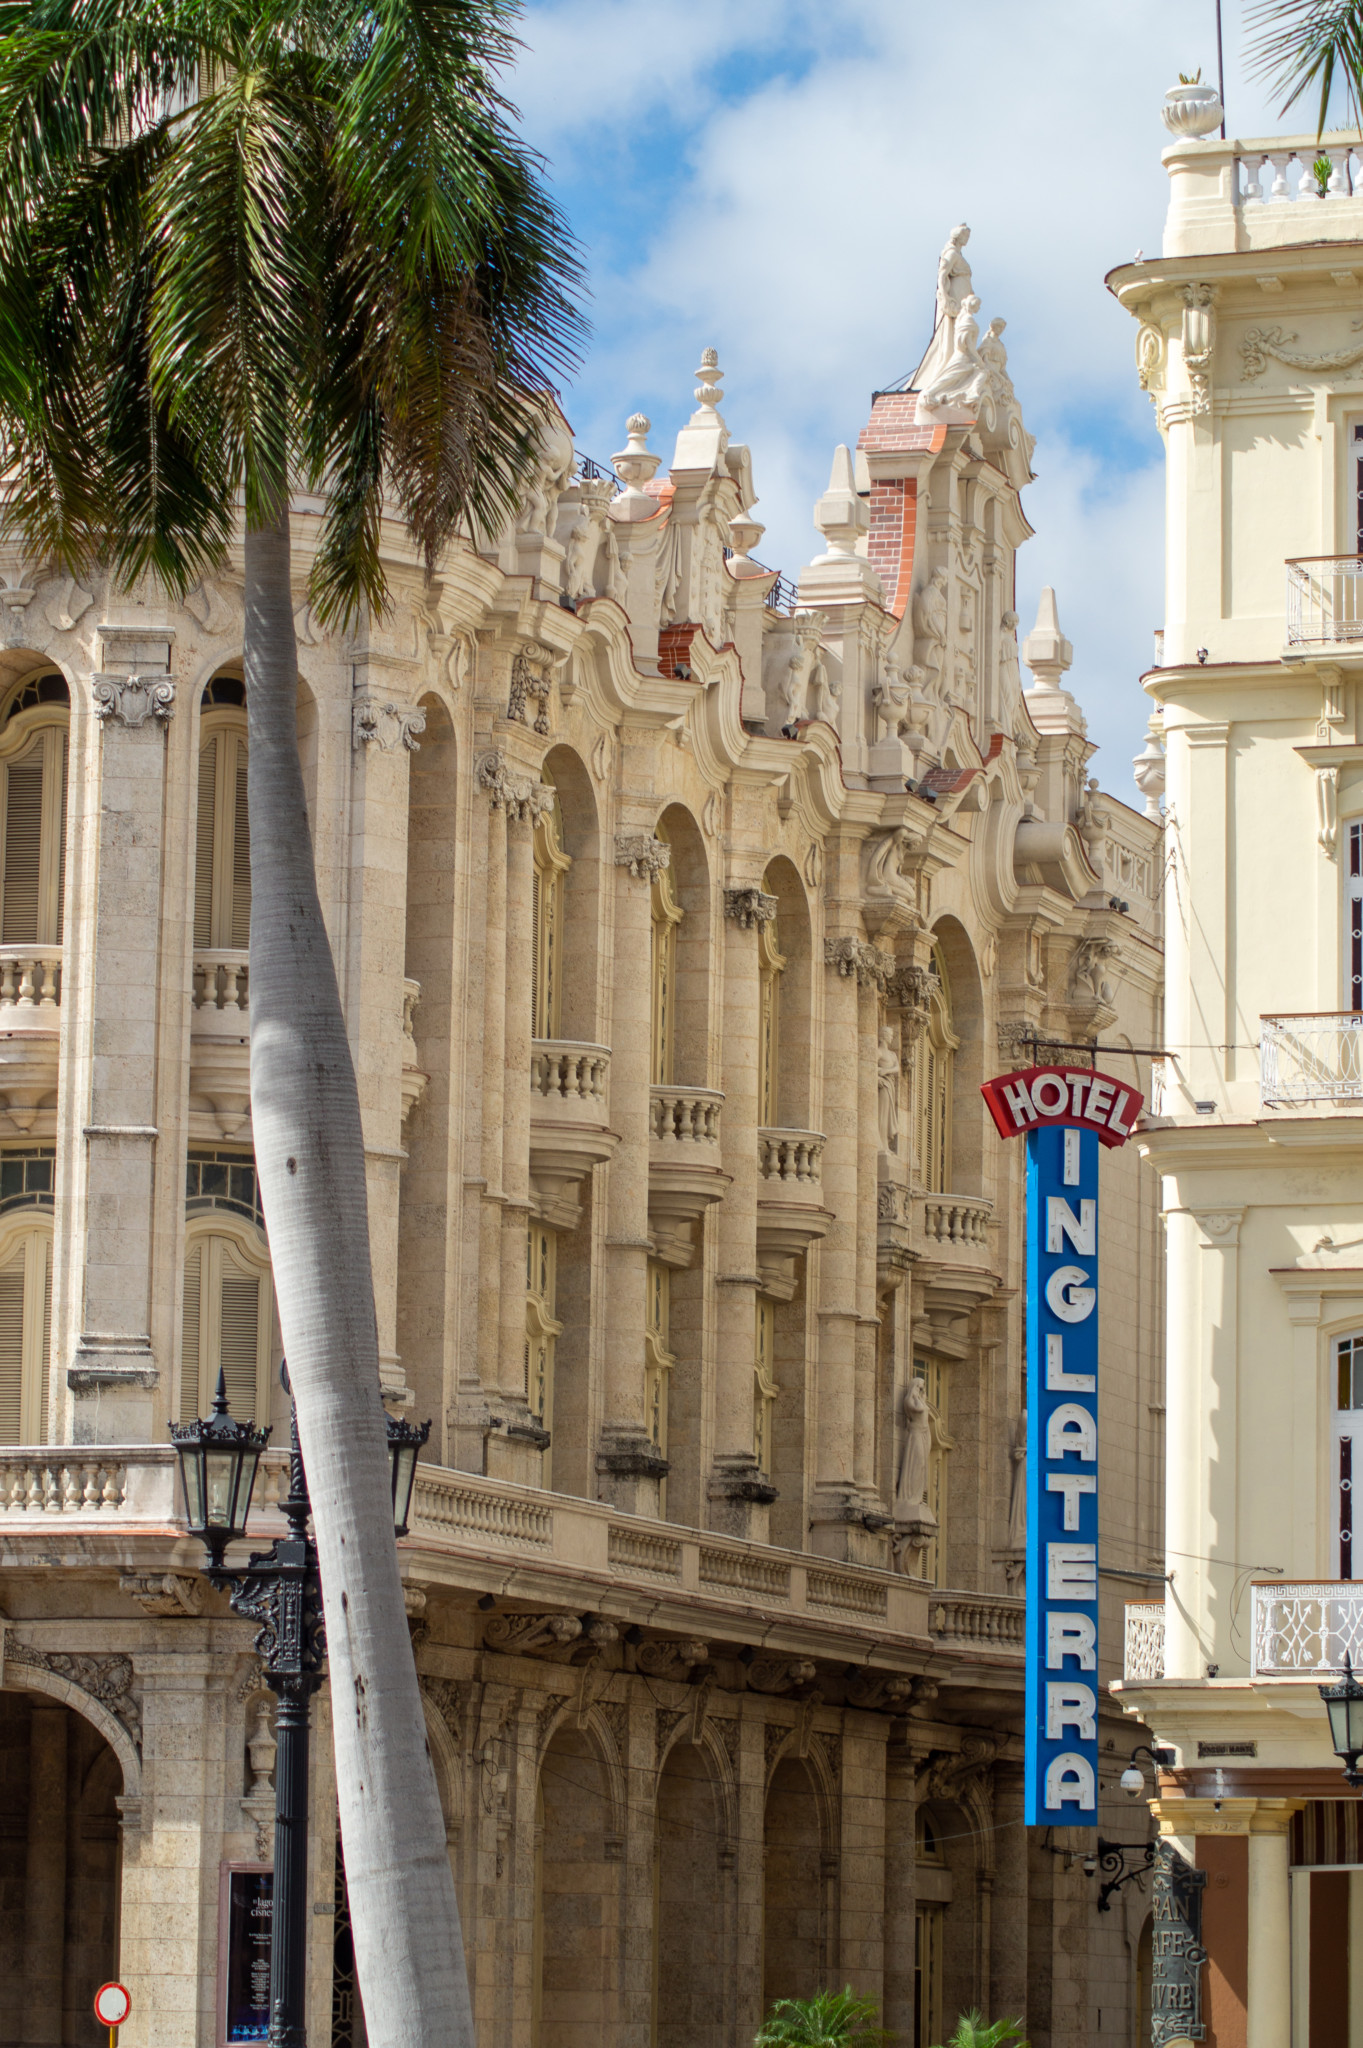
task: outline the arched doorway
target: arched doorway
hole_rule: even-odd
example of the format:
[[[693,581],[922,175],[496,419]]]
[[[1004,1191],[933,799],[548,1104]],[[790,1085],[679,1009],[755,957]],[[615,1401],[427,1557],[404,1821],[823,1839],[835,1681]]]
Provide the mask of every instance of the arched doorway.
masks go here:
[[[764,2013],[776,1999],[811,1996],[826,1984],[827,1917],[819,1808],[813,1780],[804,1762],[791,1756],[777,1764],[767,1796],[764,1833],[763,2004]]]
[[[681,1741],[669,1752],[659,1781],[656,1812],[654,1883],[654,2048],[723,2048],[725,1999],[720,1807],[704,1751]]]
[[[101,1983],[117,1975],[119,1871],[119,1817],[116,1800],[123,1784],[120,1760],[91,1724],[61,1702],[42,1693],[3,1688],[0,1692],[0,1959],[0,2048],[102,2048],[104,2033],[93,2017],[92,1998]]]
[[[589,1734],[572,1727],[557,1730],[543,1758],[540,1777],[536,1870],[534,2048],[596,2048],[613,2038],[618,2017],[620,1881],[621,1863],[611,1858],[611,1810],[604,1767]]]

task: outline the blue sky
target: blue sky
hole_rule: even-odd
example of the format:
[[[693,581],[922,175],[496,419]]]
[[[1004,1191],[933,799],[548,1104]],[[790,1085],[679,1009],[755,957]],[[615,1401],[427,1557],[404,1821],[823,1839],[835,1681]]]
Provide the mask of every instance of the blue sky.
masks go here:
[[[1141,745],[1148,707],[1138,684],[1163,612],[1162,456],[1150,406],[1135,382],[1132,323],[1103,289],[1105,270],[1159,246],[1167,193],[1159,105],[1181,70],[1215,77],[1214,1],[986,0],[950,7],[908,0],[749,0],[728,9],[681,0],[539,0],[523,16],[524,53],[507,86],[581,242],[593,296],[591,351],[564,400],[581,448],[603,460],[623,446],[625,417],[642,408],[664,459],[692,405],[693,373],[703,346],[719,349],[730,433],[751,445],[765,533],[758,555],[791,574],[820,547],[809,517],[838,441],[856,442],[874,388],[914,367],[931,329],[936,255],[953,223],[965,219],[983,320],[1005,316],[1011,369],[1037,449],[1024,507],[1036,534],[1019,555],[1019,611],[1029,625],[1043,584],[1052,583],[1076,659],[1070,679],[1103,751],[1095,766],[1115,794],[1134,801],[1128,762]],[[1310,116],[1278,121],[1262,89],[1245,81],[1240,6],[1225,0],[1228,132],[1251,137],[1306,127]]]

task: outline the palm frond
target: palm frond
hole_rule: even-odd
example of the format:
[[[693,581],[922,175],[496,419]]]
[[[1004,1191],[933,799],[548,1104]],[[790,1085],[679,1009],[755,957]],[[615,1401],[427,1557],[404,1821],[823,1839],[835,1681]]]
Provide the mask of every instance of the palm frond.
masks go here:
[[[1363,123],[1363,9],[1358,0],[1256,0],[1246,10],[1247,24],[1255,37],[1250,46],[1250,74],[1267,79],[1274,91],[1284,93],[1283,113],[1314,86],[1318,88],[1317,135],[1325,130],[1330,98],[1337,79],[1343,83],[1347,107],[1355,123]]]

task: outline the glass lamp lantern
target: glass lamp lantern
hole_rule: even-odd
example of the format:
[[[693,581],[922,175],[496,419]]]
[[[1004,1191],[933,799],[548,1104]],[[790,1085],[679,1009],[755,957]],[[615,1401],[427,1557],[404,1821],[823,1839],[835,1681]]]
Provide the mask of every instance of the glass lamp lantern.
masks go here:
[[[1336,1684],[1318,1688],[1328,1716],[1333,1749],[1345,1765],[1344,1776],[1347,1783],[1356,1788],[1363,1784],[1363,1775],[1358,1768],[1359,1755],[1363,1753],[1363,1686],[1353,1675],[1350,1661],[1346,1656],[1343,1677]]]
[[[401,1537],[407,1534],[417,1458],[421,1447],[426,1443],[432,1426],[430,1420],[418,1425],[393,1417],[385,1411],[385,1418],[391,1475],[393,1513],[395,1536]]]
[[[220,1571],[227,1546],[245,1534],[259,1461],[271,1429],[237,1421],[229,1415],[224,1376],[220,1371],[210,1418],[172,1426],[170,1432],[180,1463],[188,1526],[209,1551],[211,1571]]]

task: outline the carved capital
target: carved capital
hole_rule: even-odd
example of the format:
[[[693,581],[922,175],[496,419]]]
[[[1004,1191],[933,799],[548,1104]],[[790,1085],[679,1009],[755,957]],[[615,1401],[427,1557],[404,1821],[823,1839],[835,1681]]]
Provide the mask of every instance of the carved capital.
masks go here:
[[[164,726],[172,715],[175,703],[174,682],[163,675],[140,675],[97,674],[93,680],[96,717],[105,722],[112,721],[134,730],[141,728],[151,718]]]
[[[354,701],[352,716],[352,745],[356,750],[373,745],[382,753],[388,753],[400,747],[409,752],[419,751],[419,735],[425,730],[426,718],[422,710],[389,702],[378,703],[365,694]]]
[[[524,1654],[560,1649],[577,1640],[583,1633],[583,1623],[578,1617],[566,1614],[519,1613],[492,1616],[484,1625],[483,1638],[485,1647],[507,1654]]]
[[[725,917],[732,919],[741,929],[756,929],[773,920],[777,914],[778,899],[754,887],[725,888],[724,895]]]
[[[889,976],[886,987],[887,1000],[901,1011],[901,1030],[907,1043],[916,1038],[926,1024],[932,1004],[940,989],[939,977],[933,968],[903,965],[894,968]]]
[[[670,845],[646,833],[616,832],[614,844],[614,862],[616,866],[625,867],[633,877],[649,881],[670,866]]]
[[[855,977],[859,986],[887,990],[894,972],[893,960],[872,944],[855,937],[825,937],[824,946],[825,963],[833,967],[842,978]]]
[[[555,798],[554,787],[540,783],[527,775],[518,775],[508,768],[503,754],[498,750],[490,750],[479,756],[475,766],[475,784],[486,792],[492,809],[504,808],[509,816],[522,821],[533,820],[552,809]]]

